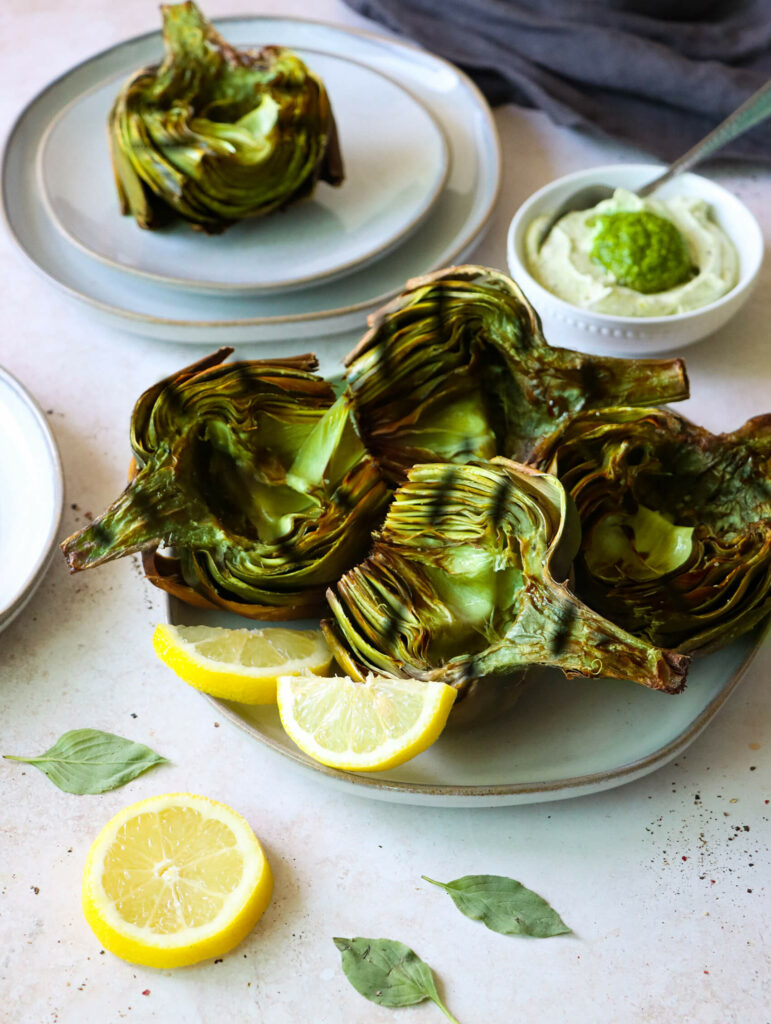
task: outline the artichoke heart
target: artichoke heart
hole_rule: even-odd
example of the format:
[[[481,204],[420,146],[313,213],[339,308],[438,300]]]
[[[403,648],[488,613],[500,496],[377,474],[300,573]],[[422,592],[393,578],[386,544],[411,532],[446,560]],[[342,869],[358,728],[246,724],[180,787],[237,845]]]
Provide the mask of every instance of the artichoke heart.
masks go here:
[[[565,584],[580,540],[575,509],[558,480],[498,456],[487,462],[417,465],[409,471],[406,483],[398,489],[368,559],[345,575],[327,595],[333,617],[322,625],[338,662],[359,678],[370,672],[443,681],[462,689],[476,680],[513,675],[530,665],[559,666],[567,675],[606,676],[633,680],[652,688],[674,693],[683,689],[689,658],[630,635],[583,604]]]
[[[197,229],[216,234],[241,219],[263,215],[311,195],[319,178],[337,186],[344,177],[335,121],[323,82],[290,49],[269,45],[257,51],[233,49],[216,31],[193,2],[162,6],[165,57],[159,65],[140,69],[122,87],[109,115],[108,128],[112,161],[122,212],[133,215],[142,228],[156,228],[174,211]]]
[[[320,613],[326,588],[367,552],[370,533],[382,518],[389,491],[356,434],[345,396],[336,400],[332,387],[311,371],[317,365],[313,356],[220,365],[231,350],[226,348],[150,388],[135,404],[130,436],[137,471],[122,495],[94,522],[61,545],[73,572],[142,550],[148,579],[184,600],[203,607],[224,607],[254,619],[287,619]],[[159,546],[172,546],[172,558],[158,552]]]
[[[479,266],[463,266],[443,270],[409,281],[403,293],[374,316],[371,329],[346,359],[348,387],[363,439],[390,481],[400,483],[411,465],[431,461],[460,462],[499,455],[521,461],[538,439],[551,431],[572,412],[623,403],[644,405],[688,398],[688,384],[682,360],[640,360],[592,356],[550,346],[543,337],[539,317],[515,282],[500,272]]]
[[[617,407],[577,414],[537,446],[530,460],[535,467],[555,473],[576,502],[584,537],[576,564],[576,590],[588,604],[629,631],[652,642],[687,652],[716,650],[748,630],[771,611],[771,415],[758,416],[734,432],[715,435],[669,410]]]

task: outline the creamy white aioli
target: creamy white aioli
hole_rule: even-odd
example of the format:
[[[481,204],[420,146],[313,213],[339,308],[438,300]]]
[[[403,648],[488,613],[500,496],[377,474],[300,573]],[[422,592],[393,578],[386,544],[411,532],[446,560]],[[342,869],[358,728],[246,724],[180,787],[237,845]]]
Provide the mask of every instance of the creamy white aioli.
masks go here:
[[[644,317],[670,315],[703,307],[730,291],[738,281],[739,263],[735,246],[713,219],[709,205],[704,199],[691,196],[679,196],[671,199],[641,198],[624,189],[617,189],[612,198],[603,201],[590,210],[574,212],[563,217],[555,226],[539,251],[536,243],[549,215],[536,218],[528,228],[525,240],[526,260],[529,271],[542,286],[565,301],[582,308],[613,315]],[[686,242],[692,262],[699,272],[683,284],[661,292],[645,294],[618,284],[611,273],[591,258],[591,251],[598,224],[588,224],[596,215],[628,211],[648,211],[670,220],[680,231]]]

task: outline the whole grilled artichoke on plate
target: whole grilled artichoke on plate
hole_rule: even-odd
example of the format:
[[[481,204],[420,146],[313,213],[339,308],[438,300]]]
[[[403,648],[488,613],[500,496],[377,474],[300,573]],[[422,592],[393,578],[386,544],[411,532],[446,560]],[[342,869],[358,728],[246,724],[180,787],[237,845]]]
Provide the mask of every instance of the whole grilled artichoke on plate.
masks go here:
[[[461,461],[498,456],[522,460],[536,442],[573,412],[624,403],[645,405],[688,398],[688,384],[682,360],[641,360],[592,356],[550,346],[543,337],[540,319],[516,283],[500,271],[472,265],[446,269],[409,281],[401,295],[374,315],[371,329],[347,358],[347,384],[362,438],[390,481],[400,483],[412,464],[434,461]]]
[[[576,588],[587,603],[631,632],[654,643],[688,652],[716,650],[750,629],[771,611],[771,415],[758,416],[733,432],[715,435],[669,410],[623,407],[583,412],[570,419],[537,446],[530,461],[540,469],[554,472],[575,501],[584,534],[576,564]]]
[[[559,666],[567,675],[606,676],[632,680],[658,690],[677,692],[683,689],[689,658],[636,638],[583,604],[565,584],[580,540],[576,512],[558,479],[499,457],[462,465],[433,463],[415,466],[397,491],[368,559],[345,574],[327,596],[333,617],[322,624],[338,663],[359,679],[368,672],[440,680],[463,689],[474,681],[512,676],[514,680],[530,665]]]
[[[110,113],[108,126],[112,161],[122,212],[132,214],[142,228],[155,228],[174,211],[197,229],[218,233],[240,219],[262,216],[311,195],[319,178],[337,186],[344,177],[335,121],[323,82],[290,49],[268,45],[259,50],[238,50],[230,46],[215,30],[193,2],[162,6],[165,57],[159,65],[140,69],[123,85]]]
[[[331,386],[314,374],[315,356],[221,364],[231,350],[226,348],[151,387],[136,403],[131,423],[131,443],[138,470],[127,487],[103,515],[61,545],[73,572],[142,550],[150,581],[188,601],[205,607],[223,607],[249,617],[269,620],[298,618],[319,613],[325,607],[324,590],[367,552],[371,530],[381,521],[389,491],[354,430],[346,398],[336,399]],[[158,551],[162,545],[174,549],[170,558]]]

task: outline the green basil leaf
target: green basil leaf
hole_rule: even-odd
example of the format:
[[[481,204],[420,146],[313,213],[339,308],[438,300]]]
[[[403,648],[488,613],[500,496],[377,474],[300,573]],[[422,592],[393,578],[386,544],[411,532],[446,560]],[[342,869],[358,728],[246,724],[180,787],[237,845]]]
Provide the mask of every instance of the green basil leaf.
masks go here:
[[[493,931],[508,935],[521,934],[541,938],[570,933],[570,929],[552,907],[540,896],[513,879],[504,876],[490,875],[469,875],[447,883],[442,883],[424,876],[425,880],[445,890],[462,913],[469,918],[480,921]]]
[[[342,955],[342,968],[351,985],[367,999],[380,1005],[393,1008],[413,1005],[428,999],[435,1003],[450,1021],[459,1024],[443,1004],[437,992],[431,968],[403,943],[387,939],[355,938],[334,938],[334,943]]]
[[[41,770],[60,790],[75,794],[96,794],[120,787],[151,767],[167,760],[146,746],[107,732],[91,729],[79,729],[65,732],[49,750],[36,757],[3,756],[7,759],[30,764]]]

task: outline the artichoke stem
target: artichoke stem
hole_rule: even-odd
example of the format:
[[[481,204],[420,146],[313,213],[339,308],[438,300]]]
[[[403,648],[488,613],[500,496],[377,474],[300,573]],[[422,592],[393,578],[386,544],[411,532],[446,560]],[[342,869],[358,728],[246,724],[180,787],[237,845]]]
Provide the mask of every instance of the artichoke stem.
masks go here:
[[[84,529],[71,535],[60,545],[72,573],[87,569],[138,551],[152,544],[162,542],[170,531],[171,524],[176,515],[188,515],[184,500],[170,478],[170,474],[161,470],[156,466],[150,466],[140,471],[121,494],[104,513]]]
[[[690,658],[676,651],[661,649],[633,636],[581,603],[564,587],[557,585],[556,589],[561,600],[555,605],[555,592],[551,591],[548,598],[550,609],[559,608],[559,616],[547,615],[554,629],[546,639],[548,653],[542,662],[562,669],[568,677],[579,676],[604,676],[627,679],[650,688],[671,693],[679,693],[684,689]],[[542,608],[537,613],[543,625]]]
[[[589,407],[628,403],[636,406],[685,400],[689,397],[689,381],[683,359],[637,360],[609,357],[605,359],[596,357],[583,363],[582,372],[585,388],[590,397]]]

